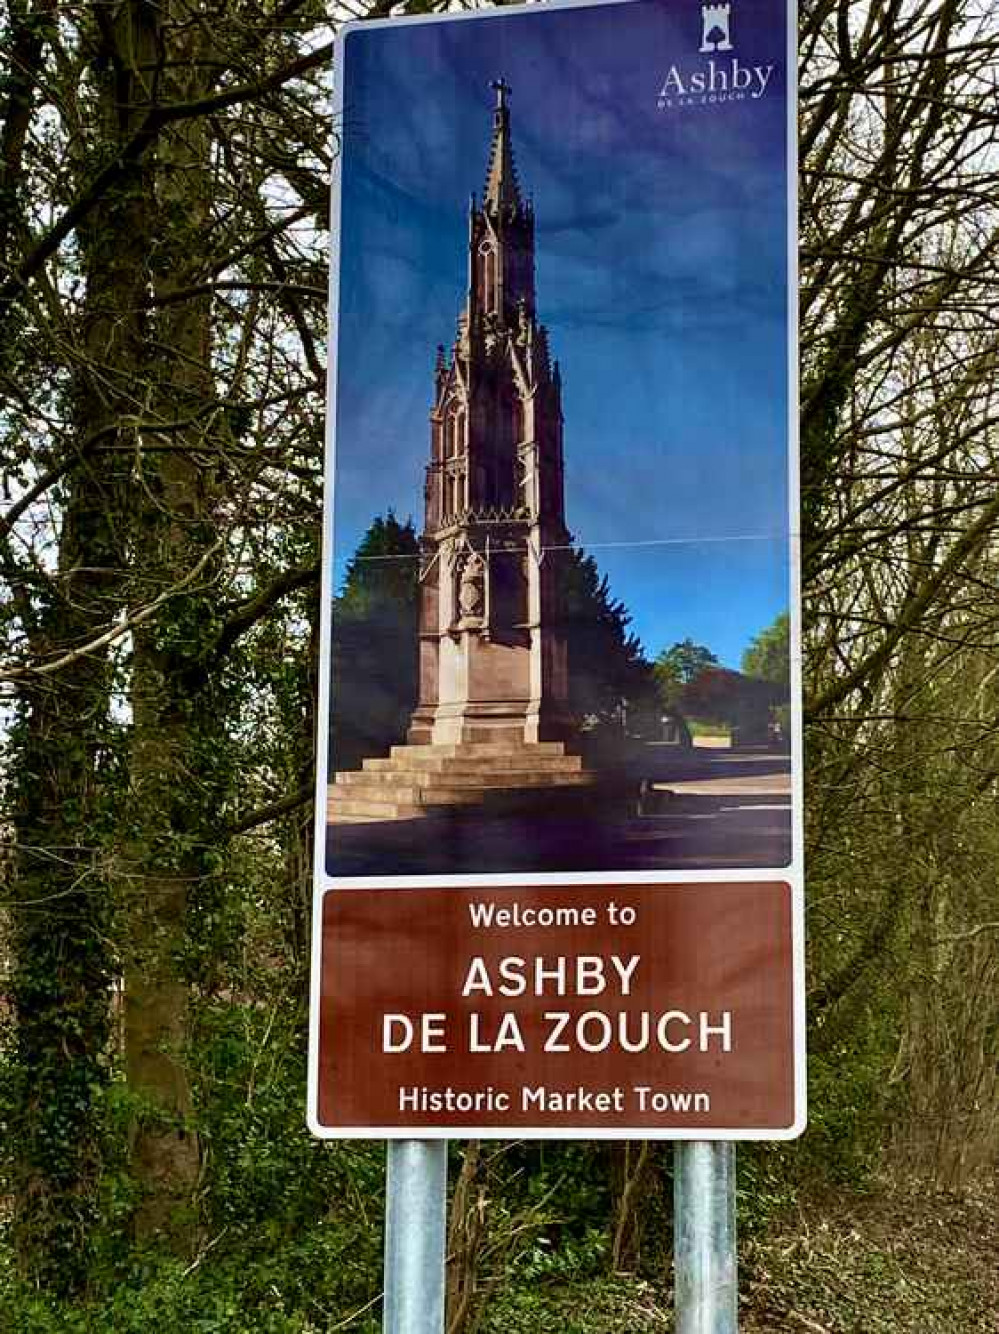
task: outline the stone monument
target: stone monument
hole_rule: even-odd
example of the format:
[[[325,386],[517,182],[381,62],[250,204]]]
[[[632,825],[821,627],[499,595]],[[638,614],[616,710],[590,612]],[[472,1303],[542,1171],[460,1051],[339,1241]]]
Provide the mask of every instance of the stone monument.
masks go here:
[[[590,782],[579,757],[566,750],[575,730],[567,708],[567,653],[562,621],[562,575],[571,538],[565,524],[561,386],[558,363],[551,360],[547,333],[536,314],[533,204],[522,196],[514,164],[507,85],[502,79],[492,84],[496,99],[486,184],[481,206],[473,194],[469,211],[467,294],[450,354],[439,346],[434,374],[430,461],[426,470],[424,527],[421,535],[420,696],[409,726],[406,745],[394,747],[390,758],[365,760],[362,771],[338,774],[330,790],[330,820],[401,818],[446,805],[464,805],[540,787],[577,787]]]

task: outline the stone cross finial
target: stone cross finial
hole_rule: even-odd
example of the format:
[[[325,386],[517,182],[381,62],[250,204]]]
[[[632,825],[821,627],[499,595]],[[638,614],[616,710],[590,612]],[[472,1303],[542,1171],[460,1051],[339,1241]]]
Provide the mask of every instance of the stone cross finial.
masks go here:
[[[510,85],[502,77],[491,81],[490,86],[496,93],[496,103],[493,120],[493,133],[484,202],[487,208],[495,209],[508,206],[519,206],[521,202],[516,177],[510,133],[510,114],[507,98],[511,91]]]
[[[506,98],[512,91],[511,86],[502,77],[491,82],[490,86],[497,94],[496,106],[497,111],[506,109]]]

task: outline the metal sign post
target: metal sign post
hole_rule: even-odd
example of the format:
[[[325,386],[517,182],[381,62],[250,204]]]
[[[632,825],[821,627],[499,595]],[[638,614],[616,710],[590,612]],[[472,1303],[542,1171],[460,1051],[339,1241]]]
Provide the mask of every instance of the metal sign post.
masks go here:
[[[738,1304],[735,1205],[735,1143],[729,1142],[688,1141],[674,1145],[674,1255],[676,1334],[736,1334]]]
[[[445,1314],[445,1271],[447,1140],[395,1140],[388,1144],[386,1218],[384,1258],[384,1334],[443,1334]]]

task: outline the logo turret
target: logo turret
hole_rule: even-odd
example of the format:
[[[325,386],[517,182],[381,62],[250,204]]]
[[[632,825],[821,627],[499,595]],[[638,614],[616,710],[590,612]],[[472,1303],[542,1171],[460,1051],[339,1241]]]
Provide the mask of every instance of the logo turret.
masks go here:
[[[716,3],[701,5],[702,24],[702,39],[700,49],[701,53],[732,51],[733,47],[730,34],[730,25],[731,3]]]

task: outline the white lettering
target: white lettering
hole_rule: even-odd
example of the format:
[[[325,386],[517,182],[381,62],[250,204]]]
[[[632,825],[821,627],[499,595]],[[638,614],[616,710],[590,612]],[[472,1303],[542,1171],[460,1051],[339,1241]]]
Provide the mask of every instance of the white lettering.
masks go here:
[[[599,956],[581,956],[577,961],[577,994],[582,995],[598,995],[602,993],[606,986],[603,961]]]
[[[527,989],[527,982],[524,974],[525,960],[518,956],[511,956],[501,960],[498,971],[504,983],[497,988],[503,996],[513,997],[522,995]]]
[[[482,957],[477,956],[471,960],[462,993],[465,998],[475,991],[479,991],[488,996],[492,996],[493,992],[491,981],[488,970]]]
[[[510,1012],[504,1012],[501,1017],[495,1038],[491,1040],[487,1035],[483,1036],[483,1016],[473,1012],[469,1017],[469,1051],[475,1053],[489,1053],[511,1048],[521,1052],[526,1050],[519,1023],[515,1015]]]
[[[648,1086],[634,1086],[632,1091],[636,1095],[639,1111],[650,1111],[662,1113],[710,1112],[710,1095],[703,1092],[696,1093],[655,1090]]]
[[[721,1021],[719,1025],[712,1025],[708,1022],[709,1016],[703,1011],[700,1016],[700,1040],[699,1049],[703,1052],[710,1049],[710,1035],[719,1035],[722,1039],[722,1051],[731,1053],[732,1045],[731,1012],[725,1011],[720,1015]]]
[[[642,1052],[656,1047],[669,1054],[678,1054],[694,1049],[705,1052],[718,1048],[724,1052],[732,1051],[732,1013],[727,1011],[718,1016],[700,1011],[695,1017],[682,1010],[674,1009],[653,1015],[647,1010],[631,1012],[623,1010],[609,1013],[592,1009],[574,1017],[570,1012],[557,1011],[547,1012],[542,1016],[550,1028],[543,1050],[562,1053],[576,1050],[599,1052],[614,1048],[631,1053]]]
[[[612,965],[617,971],[621,981],[621,995],[626,996],[630,995],[630,987],[631,979],[640,961],[641,956],[632,956],[626,961],[613,954],[610,960]]]
[[[516,1016],[512,1013],[506,1012],[502,1017],[497,1035],[494,1049],[498,1051],[507,1047],[511,1047],[521,1052],[525,1050],[524,1042]]]
[[[580,1015],[576,1022],[576,1040],[581,1049],[588,1052],[601,1052],[607,1049],[611,1043],[613,1030],[610,1017],[600,1011],[590,1011]],[[597,1035],[594,1039],[589,1037],[587,1030],[595,1026],[597,1031]]]
[[[673,1021],[677,1021],[685,1026],[689,1026],[691,1022],[689,1015],[682,1011],[672,1010],[662,1015],[657,1026],[657,1036],[659,1044],[668,1052],[681,1052],[688,1049],[691,1044],[690,1038],[686,1037],[676,1044],[669,1039],[669,1026]]]
[[[571,1047],[566,1043],[559,1042],[570,1021],[570,1015],[566,1012],[546,1012],[543,1017],[547,1021],[554,1021],[554,1027],[546,1040],[544,1048],[545,1052],[571,1052]]]
[[[678,68],[675,64],[670,67],[659,96],[665,98],[676,95],[684,95],[685,90],[681,76]]]
[[[734,57],[727,63],[711,59],[705,65],[691,71],[684,71],[676,64],[671,65],[659,93],[659,107],[675,104],[679,106],[716,105],[727,102],[744,100],[747,95],[756,101],[764,96],[775,70],[775,64],[744,66]]]
[[[414,1034],[414,1027],[411,1021],[405,1014],[384,1014],[383,1019],[383,1028],[382,1049],[384,1053],[397,1053],[405,1051],[411,1046]],[[396,1036],[395,1029],[401,1030],[401,1036]]]
[[[505,956],[494,965],[492,971],[483,956],[475,956],[468,965],[461,994],[465,997],[478,994],[490,997],[497,993],[506,997],[554,995],[598,996],[616,987],[622,996],[630,996],[634,977],[642,956],[619,956],[579,955],[574,958],[567,956],[535,956],[532,960],[518,956]]]
[[[496,912],[496,905],[492,903],[471,902],[468,906],[472,925],[477,928],[487,928],[491,926]]]
[[[554,981],[556,994],[561,996],[566,994],[567,960],[564,956],[556,957],[554,967],[546,969],[544,959],[539,957],[535,961],[535,979],[534,994],[538,996],[545,994],[547,980]],[[583,960],[577,960],[577,977],[579,965]]]
[[[387,1054],[398,1054],[411,1049],[416,1035],[416,1026],[411,1018],[404,1014],[384,1014],[382,1026],[382,1051]],[[419,1016],[420,1051],[426,1053],[446,1052],[446,1013],[428,1012]]]
[[[744,67],[740,65],[737,59],[733,59],[732,64],[732,89],[740,91],[746,91],[754,81],[754,76],[755,70]]]
[[[500,907],[493,901],[486,902],[477,901],[467,904],[472,926],[478,929],[487,929],[494,926],[500,929],[532,927],[552,928],[586,926],[594,926],[597,920],[597,911],[594,907],[542,906],[537,908],[529,906],[524,907],[515,902],[509,907]]]

